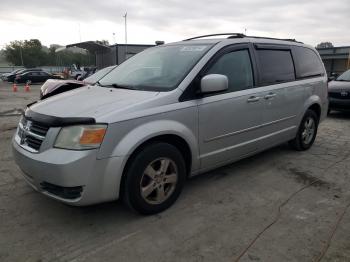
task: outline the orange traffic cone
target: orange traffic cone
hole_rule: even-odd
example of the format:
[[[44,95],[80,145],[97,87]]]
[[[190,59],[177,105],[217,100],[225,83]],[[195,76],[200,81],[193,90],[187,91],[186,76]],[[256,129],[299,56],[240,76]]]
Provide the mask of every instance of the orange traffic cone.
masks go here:
[[[25,92],[30,92],[30,89],[29,82],[26,82],[25,87]]]
[[[14,81],[13,86],[13,92],[17,92],[18,90],[17,85]]]

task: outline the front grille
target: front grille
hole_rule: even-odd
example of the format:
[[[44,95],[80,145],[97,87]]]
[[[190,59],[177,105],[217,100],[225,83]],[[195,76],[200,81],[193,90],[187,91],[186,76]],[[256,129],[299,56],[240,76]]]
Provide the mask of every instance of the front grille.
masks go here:
[[[32,122],[32,124],[30,130],[33,132],[42,136],[46,136],[47,130],[48,132],[49,127],[48,127],[36,122]]]
[[[329,92],[329,97],[339,99],[350,99],[350,91],[341,91],[337,92]]]
[[[41,146],[42,142],[43,142],[50,127],[38,122],[29,120],[24,117],[20,120],[18,134],[20,142],[19,140],[19,142],[21,146],[33,152],[38,152]]]
[[[30,147],[38,151],[39,150],[42,143],[42,140],[36,138],[29,135],[29,136],[26,137],[26,142],[28,145]]]
[[[55,195],[62,198],[69,199],[75,199],[80,197],[82,193],[83,189],[83,187],[82,186],[68,187],[64,187],[56,185],[47,182],[43,182],[42,181],[41,186],[44,191],[46,191],[51,194]]]

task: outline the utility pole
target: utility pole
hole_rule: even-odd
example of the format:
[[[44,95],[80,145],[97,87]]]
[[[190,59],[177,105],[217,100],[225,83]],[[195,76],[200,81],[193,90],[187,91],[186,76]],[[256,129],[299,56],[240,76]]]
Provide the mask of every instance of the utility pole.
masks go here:
[[[127,58],[127,13],[126,11],[125,15],[123,15],[125,22],[125,61]]]
[[[79,37],[79,42],[81,42],[81,32],[80,23],[78,23],[78,27]]]
[[[22,66],[24,66],[23,58],[22,51],[22,45],[19,46],[20,51],[20,55],[21,61]]]
[[[113,44],[116,44],[116,41],[115,32],[113,32]]]

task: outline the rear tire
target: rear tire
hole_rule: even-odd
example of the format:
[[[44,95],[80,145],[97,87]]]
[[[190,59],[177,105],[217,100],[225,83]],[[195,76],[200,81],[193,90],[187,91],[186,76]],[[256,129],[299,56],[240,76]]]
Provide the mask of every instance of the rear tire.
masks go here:
[[[177,148],[172,145],[162,142],[158,142],[149,145],[144,148],[129,160],[130,163],[127,167],[123,184],[123,200],[127,207],[138,212],[138,213],[148,215],[158,213],[168,208],[176,201],[182,190],[186,179],[186,169],[185,162],[182,155]]]
[[[289,141],[289,143],[295,150],[302,151],[308,150],[313,144],[317,135],[318,126],[319,120],[317,115],[314,111],[309,109],[310,110],[307,110],[300,124],[297,135],[296,136],[293,140]]]

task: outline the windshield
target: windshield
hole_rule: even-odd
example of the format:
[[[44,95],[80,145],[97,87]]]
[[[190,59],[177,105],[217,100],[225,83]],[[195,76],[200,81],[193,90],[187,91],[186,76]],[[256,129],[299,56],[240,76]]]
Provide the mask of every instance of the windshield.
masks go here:
[[[100,80],[99,84],[103,86],[112,86],[116,87],[150,91],[168,91],[177,87],[178,85],[188,73],[204,54],[208,51],[211,46],[207,44],[201,45],[191,44],[193,45],[182,45],[160,46],[148,49],[130,58],[112,71]]]
[[[14,72],[10,74],[15,74],[13,75],[18,74],[19,74],[25,71],[25,69],[20,69],[22,70],[19,70],[15,72]]]
[[[116,67],[114,66],[109,66],[111,67],[107,67],[100,70],[88,77],[84,80],[84,82],[91,83],[95,83],[104,76]]]
[[[347,70],[347,71],[340,75],[336,80],[339,81],[350,81],[350,70]]]
[[[25,69],[17,69],[13,71],[9,74],[15,74]]]

